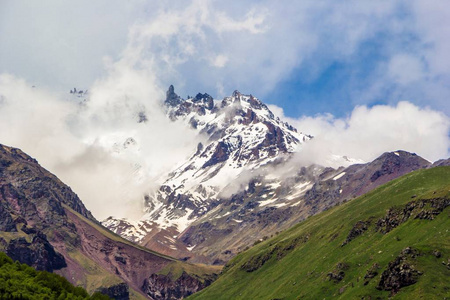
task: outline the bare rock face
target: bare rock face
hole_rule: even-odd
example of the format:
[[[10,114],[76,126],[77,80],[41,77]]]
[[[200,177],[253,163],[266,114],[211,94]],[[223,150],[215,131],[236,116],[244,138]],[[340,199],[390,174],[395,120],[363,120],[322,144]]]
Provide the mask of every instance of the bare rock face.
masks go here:
[[[106,295],[115,300],[129,300],[130,298],[128,285],[125,283],[119,283],[121,284],[114,285],[106,288],[102,288],[98,290],[102,294]]]
[[[7,247],[6,254],[13,259],[31,266],[37,269],[51,272],[58,270],[67,266],[65,259],[61,254],[56,252],[52,245],[48,241],[46,236],[39,231],[34,237],[30,244],[25,238],[20,238],[11,240]]]
[[[211,277],[210,279],[206,279],[202,281],[184,272],[176,281],[172,280],[170,275],[152,274],[149,278],[145,280],[143,287],[143,291],[148,295],[150,299],[159,300],[171,300],[182,299],[206,287],[212,283],[215,279],[215,277]]]
[[[0,231],[9,232],[16,232],[17,230],[16,225],[10,213],[4,208],[2,203],[0,203]]]

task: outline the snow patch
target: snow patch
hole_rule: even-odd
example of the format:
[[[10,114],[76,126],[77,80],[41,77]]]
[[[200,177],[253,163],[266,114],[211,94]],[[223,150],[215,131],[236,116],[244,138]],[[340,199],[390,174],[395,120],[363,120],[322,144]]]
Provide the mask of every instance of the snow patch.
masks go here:
[[[346,173],[347,172],[343,172],[339,174],[333,178],[333,180],[337,180],[344,176]]]

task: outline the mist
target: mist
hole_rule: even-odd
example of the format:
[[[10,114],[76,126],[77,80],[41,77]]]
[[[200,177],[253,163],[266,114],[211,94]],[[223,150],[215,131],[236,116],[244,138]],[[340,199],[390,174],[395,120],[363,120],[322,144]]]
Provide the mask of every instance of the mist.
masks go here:
[[[69,93],[62,95],[34,87],[23,80],[7,74],[0,75],[0,137],[1,143],[21,149],[38,160],[41,165],[56,175],[76,192],[85,204],[99,220],[112,216],[139,219],[143,213],[143,197],[145,193],[152,193],[164,176],[178,164],[192,154],[201,138],[197,133],[180,123],[170,121],[166,116],[162,106],[164,91],[152,84],[151,77],[118,64],[107,79],[98,81],[89,91],[86,97],[78,97]],[[146,121],[139,122],[141,116],[145,116]]]

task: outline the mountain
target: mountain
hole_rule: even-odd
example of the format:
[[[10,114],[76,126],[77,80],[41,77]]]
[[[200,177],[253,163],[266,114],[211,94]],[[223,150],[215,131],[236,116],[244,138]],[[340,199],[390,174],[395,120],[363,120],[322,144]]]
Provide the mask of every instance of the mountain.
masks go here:
[[[294,154],[301,155],[301,146],[313,137],[302,133],[290,125],[277,119],[267,106],[253,95],[244,95],[237,91],[222,100],[215,100],[207,94],[199,94],[186,100],[179,97],[171,86],[167,92],[165,104],[168,118],[176,122],[183,122],[204,137],[204,141],[192,150],[193,155],[164,178],[157,193],[145,196],[146,214],[139,222],[134,223],[124,219],[108,218],[102,224],[125,238],[153,250],[195,262],[222,264],[254,242],[286,229],[309,216],[361,195],[384,183],[414,170],[431,166],[429,162],[418,156],[404,151],[398,151],[384,154],[372,162],[334,169],[315,165],[305,166],[295,161]],[[346,157],[336,158],[347,165],[356,161]]]
[[[450,207],[450,167],[437,167],[415,171],[389,182],[353,200],[315,215],[287,230],[258,244],[229,261],[218,280],[204,290],[188,299],[383,299],[446,299],[450,296],[448,281],[450,277]]]
[[[217,268],[200,266],[184,263],[172,258],[135,245],[104,228],[92,215],[73,191],[52,174],[40,166],[37,161],[18,149],[0,145],[0,251],[4,252],[13,259],[38,269],[56,273],[64,276],[73,284],[82,286],[90,292],[99,291],[116,299],[141,298],[149,296],[153,299],[179,299],[204,287],[214,279]],[[148,283],[155,283],[156,287]]]
[[[187,228],[192,223],[218,206],[225,194],[230,194],[233,190],[241,188],[235,182],[262,168],[286,161],[295,150],[312,137],[299,132],[291,126],[275,117],[265,104],[251,95],[243,95],[238,91],[220,101],[215,100],[207,94],[198,94],[194,97],[184,100],[176,94],[172,85],[168,90],[165,103],[168,117],[174,121],[182,122],[198,131],[205,141],[198,144],[191,157],[165,177],[161,186],[155,194],[146,196],[146,214],[136,226],[125,220],[108,219],[102,223],[115,232],[131,240],[151,248],[163,245],[159,250],[168,254],[183,252],[189,254],[185,245],[171,241],[169,248],[164,246]],[[161,231],[166,233],[157,235]]]

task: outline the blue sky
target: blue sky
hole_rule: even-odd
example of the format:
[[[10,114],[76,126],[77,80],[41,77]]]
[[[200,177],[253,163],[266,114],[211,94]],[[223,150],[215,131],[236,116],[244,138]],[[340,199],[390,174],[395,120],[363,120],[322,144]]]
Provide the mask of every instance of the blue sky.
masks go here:
[[[220,100],[237,89],[246,94],[252,94],[269,104],[274,113],[315,138],[298,151],[311,162],[328,165],[333,155],[346,156],[365,161],[373,160],[384,152],[401,149],[416,153],[431,161],[450,156],[450,10],[445,0],[325,0],[285,1],[265,0],[243,1],[191,0],[150,1],[142,0],[45,0],[2,0],[0,6],[0,143],[20,147],[65,181],[100,212],[111,201],[123,202],[127,196],[132,202],[150,188],[148,184],[191,154],[201,137],[174,122],[169,122],[159,106],[170,83],[182,97],[205,92]],[[113,145],[131,136],[139,142],[140,152],[118,159],[111,151]],[[67,92],[73,88],[90,90],[90,99],[81,110]],[[135,187],[128,175],[136,164],[143,166],[146,185]],[[149,124],[136,128],[135,114],[143,109],[148,113]],[[113,189],[110,182],[118,182]]]
[[[394,104],[405,99],[422,107],[428,106],[449,115],[450,67],[447,54],[450,50],[448,39],[450,14],[443,1],[295,1],[233,1],[226,4],[216,1],[108,1],[47,1],[43,4],[31,1],[7,1],[0,3],[0,72],[7,72],[26,79],[28,83],[66,92],[74,86],[87,89],[98,79],[108,75],[107,65],[124,59],[130,47],[142,47],[132,68],[152,68],[161,89],[173,83],[182,96],[199,92],[207,92],[218,98],[231,94],[234,89],[253,94],[268,102],[282,107],[290,117],[328,113],[341,117],[348,116],[356,105]]]

